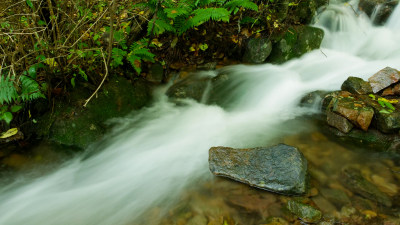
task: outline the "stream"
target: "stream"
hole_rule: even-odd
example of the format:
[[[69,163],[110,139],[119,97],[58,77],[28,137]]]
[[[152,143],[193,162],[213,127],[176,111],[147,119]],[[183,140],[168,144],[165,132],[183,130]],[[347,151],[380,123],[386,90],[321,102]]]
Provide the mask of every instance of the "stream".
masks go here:
[[[298,147],[309,161],[311,178],[311,198],[323,212],[325,217],[339,220],[352,210],[349,204],[363,212],[361,216],[375,218],[374,211],[382,218],[400,217],[400,204],[395,204],[390,208],[380,207],[344,189],[338,182],[340,170],[346,165],[356,166],[365,174],[369,174],[380,189],[394,199],[399,199],[400,175],[394,171],[400,166],[396,160],[390,156],[375,154],[370,150],[359,147],[340,145],[322,133],[320,128],[312,118],[320,110],[316,107],[306,108],[297,105],[303,95],[314,90],[337,90],[348,76],[357,76],[366,79],[387,65],[400,70],[400,5],[396,9],[386,26],[375,27],[366,15],[354,11],[358,2],[353,0],[348,4],[332,2],[316,19],[314,26],[324,29],[325,35],[321,48],[281,65],[268,64],[251,66],[238,65],[207,72],[210,76],[225,72],[234,79],[232,87],[222,91],[224,99],[229,101],[229,108],[203,104],[190,100],[182,100],[179,104],[169,101],[164,94],[167,87],[161,88],[155,94],[158,101],[152,106],[136,112],[124,118],[118,118],[108,121],[115,127],[102,142],[93,145],[83,154],[68,160],[60,160],[62,165],[43,175],[32,175],[32,168],[17,174],[18,178],[0,187],[0,225],[74,225],[195,224],[245,225],[262,224],[269,216],[280,217],[290,221],[292,217],[282,208],[288,197],[257,190],[229,180],[213,177],[208,168],[208,149],[213,146],[225,146],[243,148],[272,145],[281,142]],[[349,198],[349,202],[331,202],[323,193],[333,189],[342,190]]]

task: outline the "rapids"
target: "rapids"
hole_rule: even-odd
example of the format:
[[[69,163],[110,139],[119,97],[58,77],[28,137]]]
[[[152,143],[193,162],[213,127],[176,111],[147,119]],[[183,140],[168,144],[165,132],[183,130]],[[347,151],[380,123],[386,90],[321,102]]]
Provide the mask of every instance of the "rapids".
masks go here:
[[[0,224],[9,225],[120,225],[133,223],[144,213],[152,207],[158,206],[162,209],[167,209],[187,186],[211,177],[208,167],[208,149],[213,146],[250,147],[269,144],[270,140],[280,135],[299,132],[301,128],[294,125],[288,128],[280,125],[285,121],[307,114],[313,114],[318,109],[300,108],[297,104],[302,95],[313,90],[332,90],[339,89],[342,82],[349,76],[357,76],[366,79],[377,71],[387,66],[400,69],[400,6],[398,6],[385,27],[375,27],[363,13],[357,15],[354,10],[357,0],[350,4],[332,3],[315,19],[314,25],[325,30],[325,36],[321,48],[281,65],[233,66],[221,69],[233,76],[236,83],[235,88],[226,92],[224,97],[230,100],[233,106],[229,110],[213,105],[206,105],[187,100],[178,105],[170,102],[163,94],[163,89],[158,92],[158,101],[151,107],[135,112],[131,116],[111,120],[115,127],[106,140],[89,148],[88,151],[95,150],[97,154],[75,158],[53,173],[33,180],[19,180],[0,189]],[[146,221],[146,224],[158,223],[156,217],[153,221]]]

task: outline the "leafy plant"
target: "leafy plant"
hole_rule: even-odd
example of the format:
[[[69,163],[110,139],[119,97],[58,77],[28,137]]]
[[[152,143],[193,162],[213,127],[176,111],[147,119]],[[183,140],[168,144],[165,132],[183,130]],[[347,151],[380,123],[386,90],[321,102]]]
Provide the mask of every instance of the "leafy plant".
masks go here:
[[[182,34],[188,30],[199,26],[211,20],[216,21],[229,22],[231,14],[232,13],[236,14],[240,8],[242,8],[257,11],[259,6],[250,0],[187,0],[177,1],[167,0],[161,2],[154,0],[143,3],[135,5],[135,7],[147,8],[154,13],[154,17],[148,23],[148,30],[147,28],[148,35],[159,35],[165,32],[170,32],[178,34]]]
[[[8,103],[9,104],[13,101],[14,101],[18,98],[18,94],[16,89],[14,85],[14,80],[10,77],[12,76],[4,76],[0,75],[0,104]]]
[[[111,65],[112,67],[116,67],[122,65],[123,65],[123,60],[126,59],[139,75],[141,72],[141,64],[142,60],[151,61],[149,62],[154,62],[154,59],[155,55],[151,53],[149,48],[145,47],[147,42],[148,42],[148,39],[142,39],[138,41],[133,43],[129,48],[129,52],[119,48],[113,48],[112,51],[112,59]]]

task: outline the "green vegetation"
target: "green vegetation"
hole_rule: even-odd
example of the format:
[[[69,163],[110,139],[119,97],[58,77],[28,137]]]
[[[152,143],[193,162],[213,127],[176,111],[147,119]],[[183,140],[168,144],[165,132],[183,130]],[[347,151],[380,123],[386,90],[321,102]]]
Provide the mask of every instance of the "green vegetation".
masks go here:
[[[56,96],[63,96],[80,83],[98,87],[84,105],[85,107],[100,88],[110,73],[122,75],[134,80],[148,70],[147,64],[157,61],[166,68],[177,61],[187,64],[194,64],[202,59],[221,59],[235,53],[227,52],[227,48],[233,52],[251,36],[268,36],[283,31],[287,24],[293,24],[293,19],[286,16],[289,10],[298,8],[302,0],[289,0],[282,3],[274,0],[263,1],[255,0],[164,0],[137,1],[119,0],[106,1],[100,0],[46,0],[42,1],[28,0],[16,2],[11,0],[4,0],[0,8],[0,119],[8,124],[14,119],[12,115],[21,110],[26,111],[31,101],[40,98],[45,98],[49,101]],[[282,7],[285,15],[281,15]]]

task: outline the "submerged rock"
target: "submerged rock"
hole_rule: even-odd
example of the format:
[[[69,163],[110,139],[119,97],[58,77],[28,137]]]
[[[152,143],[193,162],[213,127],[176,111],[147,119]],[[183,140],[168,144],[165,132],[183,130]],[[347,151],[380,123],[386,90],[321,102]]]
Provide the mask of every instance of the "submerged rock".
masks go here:
[[[370,84],[362,79],[357,77],[350,77],[342,84],[341,89],[341,90],[351,92],[349,93],[356,94],[367,94],[372,93],[372,89]]]
[[[258,64],[263,63],[270,54],[272,50],[272,45],[271,41],[267,38],[253,38],[249,40],[247,44],[245,53],[243,57],[243,61],[246,62]]]
[[[266,148],[265,147],[246,149],[237,149],[225,147],[214,147],[209,150],[209,166],[212,173],[218,176],[222,176],[230,178],[234,180],[248,184],[251,186],[266,190],[283,194],[294,195],[301,195],[306,193],[307,186],[306,182],[307,166],[307,161],[302,154],[297,148],[282,144]]]
[[[328,200],[334,204],[334,205],[340,209],[341,207],[345,205],[350,204],[350,200],[349,198],[344,191],[337,189],[332,189],[322,188],[321,191],[322,195]]]
[[[190,98],[195,100],[199,102],[203,102],[201,101],[204,100],[205,91],[206,92],[208,88],[211,84],[211,76],[204,76],[201,74],[194,74],[196,75],[191,75],[180,81],[174,84],[167,90],[166,95],[171,98],[180,99]]]
[[[322,217],[322,215],[321,211],[311,206],[295,200],[289,200],[287,204],[287,207],[289,210],[291,212],[301,219],[303,221],[307,223],[315,223],[319,221]]]
[[[376,93],[388,87],[392,84],[397,83],[400,79],[400,74],[398,70],[388,67],[387,67],[383,69],[374,74],[373,76],[368,79],[374,93]]]
[[[289,225],[289,223],[285,220],[283,218],[277,217],[270,217],[272,218],[268,218],[265,223],[261,224],[262,225]]]
[[[355,193],[356,193],[375,202],[379,203],[388,207],[392,207],[392,203],[389,197],[389,196],[382,192],[374,185],[365,179],[357,169],[351,168],[345,168],[342,173],[342,179],[340,179],[340,180],[344,186]]]

